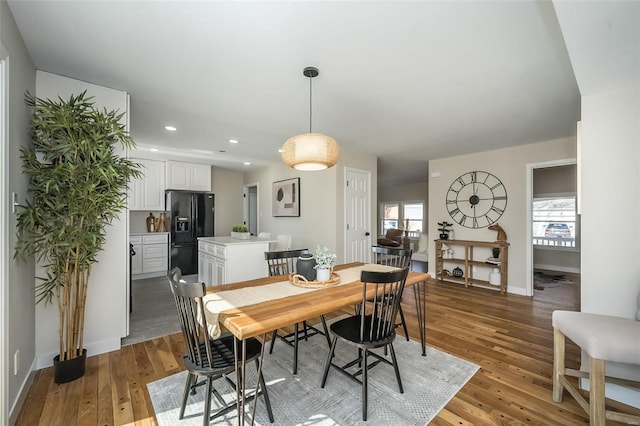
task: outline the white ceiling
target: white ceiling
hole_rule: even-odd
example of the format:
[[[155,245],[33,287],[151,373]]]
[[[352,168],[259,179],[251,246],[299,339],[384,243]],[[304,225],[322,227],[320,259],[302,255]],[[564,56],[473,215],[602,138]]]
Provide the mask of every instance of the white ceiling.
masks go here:
[[[313,80],[313,130],[333,136],[344,150],[369,152],[379,156],[379,183],[384,184],[427,180],[427,160],[575,135],[575,123],[579,118],[579,92],[552,4],[546,1],[403,2],[365,1],[198,1],[7,1],[37,69],[123,90],[131,94],[131,132],[141,149],[182,150],[195,161],[206,161],[225,168],[246,170],[280,161],[277,150],[289,136],[309,131],[309,81],[301,73],[305,66],[317,66],[321,74]],[[163,126],[173,124],[179,131],[169,134]],[[229,138],[241,141],[236,146],[228,143]]]

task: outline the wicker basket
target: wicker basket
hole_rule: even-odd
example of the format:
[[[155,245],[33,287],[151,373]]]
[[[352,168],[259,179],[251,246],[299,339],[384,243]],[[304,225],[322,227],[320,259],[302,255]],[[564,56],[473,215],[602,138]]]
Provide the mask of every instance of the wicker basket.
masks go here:
[[[289,274],[289,282],[294,285],[305,288],[322,288],[331,287],[339,284],[340,280],[340,276],[336,273],[332,271],[330,280],[324,281],[311,281],[307,280],[304,276],[297,274]]]

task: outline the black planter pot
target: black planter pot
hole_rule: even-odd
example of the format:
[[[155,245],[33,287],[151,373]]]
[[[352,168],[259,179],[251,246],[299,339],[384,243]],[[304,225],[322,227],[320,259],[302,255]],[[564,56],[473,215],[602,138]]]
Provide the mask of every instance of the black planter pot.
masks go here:
[[[86,349],[83,349],[82,355],[76,358],[68,360],[60,361],[60,356],[58,355],[54,357],[54,380],[57,384],[70,382],[79,378],[85,374],[86,358]]]
[[[445,240],[447,240],[449,235],[447,234],[449,233],[442,233],[438,236],[440,236],[440,239]]]

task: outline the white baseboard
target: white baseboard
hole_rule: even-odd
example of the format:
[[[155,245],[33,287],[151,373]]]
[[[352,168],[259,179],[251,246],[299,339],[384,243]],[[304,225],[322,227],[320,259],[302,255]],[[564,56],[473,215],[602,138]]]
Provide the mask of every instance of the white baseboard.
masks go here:
[[[539,264],[535,264],[533,269],[540,269],[554,271],[572,273],[580,273],[580,268],[571,267],[555,265]]]
[[[121,349],[121,338],[111,338],[103,341],[84,344],[87,351],[87,356],[92,356]],[[37,355],[36,364],[36,369],[40,369],[52,366],[53,364],[53,358],[58,354],[57,350],[56,352],[41,353]]]
[[[520,295],[524,296],[528,296],[525,288],[515,287],[511,287],[507,286],[507,293],[512,294]],[[477,284],[474,284],[473,287],[480,288],[488,289],[500,292],[499,288],[497,288],[493,286],[485,286]],[[429,273],[433,279],[437,281],[435,272],[431,271],[427,273]],[[463,285],[465,284],[461,284],[459,285]]]
[[[29,390],[34,381],[36,368],[35,367],[35,359],[30,368],[29,373],[25,378],[23,382],[20,387],[17,397],[9,411],[9,424],[12,425],[16,424],[18,416],[26,398]]]

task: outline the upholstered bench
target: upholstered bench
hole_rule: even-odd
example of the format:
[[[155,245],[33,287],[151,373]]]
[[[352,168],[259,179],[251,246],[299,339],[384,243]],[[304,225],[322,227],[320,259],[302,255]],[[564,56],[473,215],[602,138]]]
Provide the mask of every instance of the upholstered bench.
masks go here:
[[[637,387],[639,383],[628,380],[605,377],[605,361],[640,365],[640,321],[624,318],[588,313],[564,311],[553,311],[552,322],[554,332],[553,401],[562,402],[563,389],[566,389],[589,415],[591,425],[605,425],[607,419],[634,424],[640,424],[640,416],[605,410],[605,382],[615,383]],[[589,356],[589,373],[565,368],[565,337],[569,338]],[[589,398],[588,402],[568,380],[566,376],[589,378]]]

